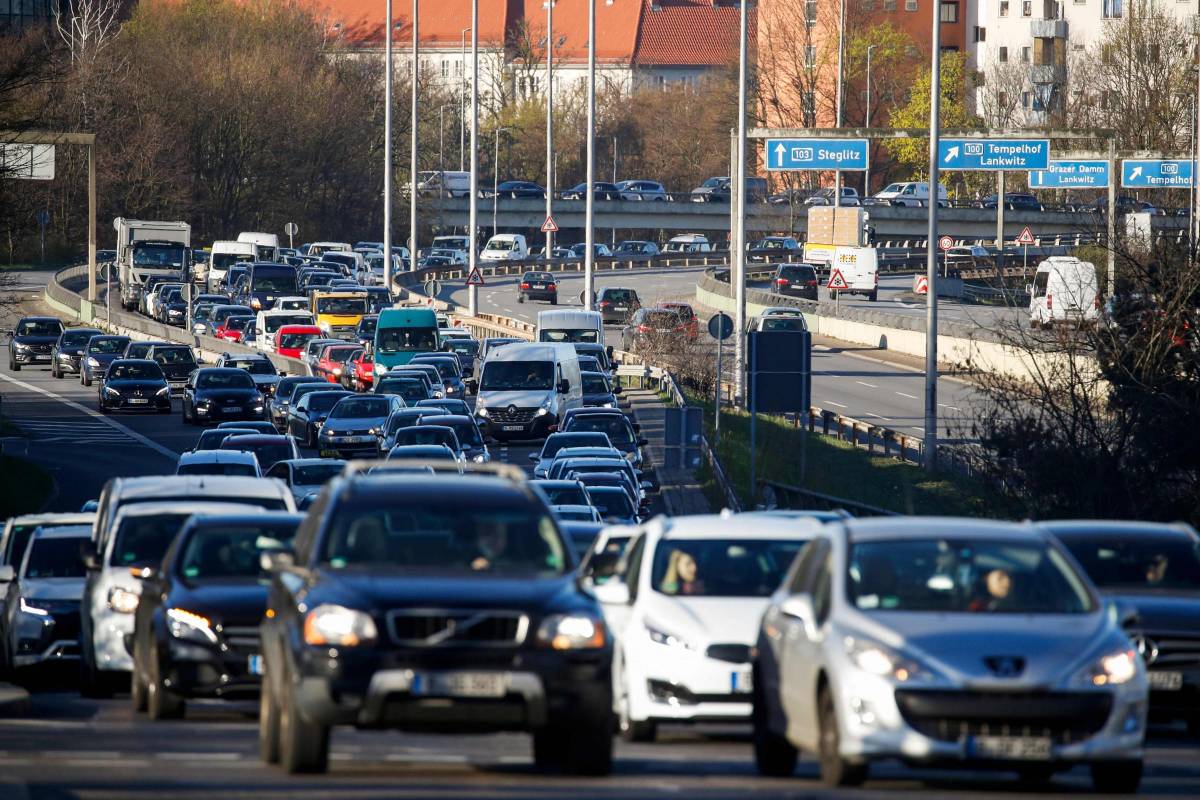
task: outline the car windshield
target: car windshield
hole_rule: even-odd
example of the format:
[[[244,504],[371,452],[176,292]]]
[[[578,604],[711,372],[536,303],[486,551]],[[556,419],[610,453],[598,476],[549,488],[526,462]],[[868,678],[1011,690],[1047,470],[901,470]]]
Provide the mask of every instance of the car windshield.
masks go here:
[[[605,290],[602,294],[602,300],[620,304],[624,304],[632,302],[633,298],[633,293],[629,290],[618,289],[616,290]]]
[[[360,352],[360,348],[343,346],[344,347],[333,347],[328,349],[324,355],[324,359],[336,363],[343,363],[349,360],[354,353]]]
[[[344,315],[362,315],[367,313],[366,297],[339,298],[335,297],[326,297],[317,299],[317,314]]]
[[[555,511],[556,516],[562,521],[590,521],[594,519],[593,511],[588,508],[560,508]],[[572,504],[563,503],[559,505],[567,506]]]
[[[484,364],[479,389],[484,390],[548,390],[554,387],[555,364],[550,361],[492,361]]]
[[[1105,589],[1157,590],[1195,592],[1200,590],[1200,545],[1186,536],[1173,537],[1143,536],[1135,531],[1119,540],[1115,537],[1087,538],[1076,536],[1060,537],[1062,542],[1080,563],[1096,585]]]
[[[62,347],[80,347],[87,344],[91,337],[97,335],[95,331],[68,331],[63,333],[62,338]]]
[[[651,586],[661,594],[719,597],[766,597],[778,588],[784,574],[805,542],[801,540],[706,539],[688,540],[668,539],[660,542],[656,548],[651,575]]]
[[[359,336],[372,337],[377,327],[378,322],[377,318],[364,318],[359,324],[357,331]]]
[[[296,276],[294,271],[289,270],[278,274],[263,274],[257,271],[253,275],[252,291],[259,292],[295,292],[297,288]]]
[[[672,328],[678,326],[681,322],[678,314],[671,311],[658,310],[644,312],[640,323],[657,328]]]
[[[544,329],[539,332],[539,341],[557,343],[598,343],[600,334],[596,329],[566,329],[562,330]]]
[[[227,319],[224,324],[225,330],[240,331],[245,330],[255,319],[251,317],[239,317],[235,316]]]
[[[177,470],[177,474],[184,475],[220,475],[258,477],[258,472],[253,465],[245,463],[194,462],[196,463],[180,464]]]
[[[107,374],[108,380],[163,380],[163,373],[160,367],[154,363],[118,363],[110,367]]]
[[[348,396],[348,393],[339,391],[326,391],[324,392],[314,392],[312,397],[308,399],[308,409],[312,412],[328,412],[344,398]]]
[[[806,330],[803,318],[797,317],[774,317],[763,319],[759,330],[766,331],[802,331]]]
[[[178,245],[152,244],[140,243],[133,246],[133,262],[135,266],[152,268],[183,267],[185,248]]]
[[[477,354],[479,350],[479,343],[474,340],[459,337],[448,339],[445,345],[446,349],[458,354],[462,354],[472,356]]]
[[[245,524],[202,528],[192,533],[188,538],[179,562],[181,575],[188,580],[199,579],[258,578],[263,575],[260,556],[267,549],[290,549],[295,529],[288,527]]]
[[[492,240],[487,243],[485,250],[500,251],[509,251],[516,248],[516,244],[515,240]]]
[[[570,421],[569,432],[596,432],[606,434],[612,444],[632,444],[634,438],[631,427],[623,415],[612,414],[579,415]]]
[[[560,484],[540,485],[539,487],[546,497],[550,505],[591,505],[591,501],[587,492],[582,486],[574,483],[564,483]]]
[[[188,512],[170,512],[126,517],[119,527],[115,540],[110,563],[116,566],[128,566],[138,564],[154,564],[160,562],[183,524],[192,513]]]
[[[406,402],[410,400],[428,399],[428,391],[424,382],[415,378],[408,379],[402,378],[388,378],[380,381],[375,391],[380,394],[394,394],[403,398]]]
[[[213,371],[201,372],[196,378],[196,387],[202,389],[231,389],[235,388],[244,389],[254,388],[253,381],[249,374],[241,370],[234,371]]]
[[[231,437],[222,442],[220,449],[225,450],[238,450],[255,453],[261,467],[265,472],[277,462],[295,457],[289,442],[259,441],[239,442],[240,437]]]
[[[297,349],[303,346],[308,341],[317,337],[321,334],[314,332],[308,332],[306,333],[285,333],[278,336],[276,341],[279,347],[293,349]]]
[[[584,394],[605,394],[611,391],[604,376],[599,374],[585,374],[582,375],[582,385]]]
[[[785,246],[784,240],[766,239],[761,241],[756,245],[757,249],[768,250],[783,250]]]
[[[946,613],[1079,614],[1094,611],[1094,601],[1082,580],[1056,550],[1040,542],[974,539],[904,539],[859,542],[853,545],[848,564],[847,592],[850,600],[859,610]]]
[[[16,336],[59,336],[62,332],[62,325],[58,321],[38,320],[26,320],[19,323],[16,330]]]
[[[253,261],[255,256],[248,254],[222,253],[215,253],[211,255],[212,268],[218,271],[227,270],[234,264]]]
[[[307,486],[320,485],[341,474],[344,464],[339,461],[328,461],[326,462],[294,466],[292,472],[292,481],[293,485]]]
[[[190,348],[186,347],[172,347],[170,348],[155,348],[153,351],[153,359],[160,364],[195,364],[195,357]]]
[[[86,569],[83,562],[81,548],[87,538],[71,536],[71,537],[37,538],[32,543],[23,577],[30,579],[59,578],[86,578]]]
[[[389,414],[390,404],[386,398],[345,398],[334,407],[329,416],[333,419],[385,417]]]
[[[443,508],[431,503],[421,507],[395,507],[390,503],[373,509],[360,502],[339,506],[323,544],[321,558],[333,568],[385,565],[424,574],[435,572],[478,574],[500,573],[513,575],[544,576],[562,575],[568,567],[564,546],[551,516],[530,507],[497,507],[474,501],[469,504],[458,501]]]
[[[585,447],[610,447],[610,441],[604,433],[598,432],[577,432],[552,434],[546,439],[541,452],[541,458],[551,458],[564,448]]]
[[[381,353],[389,353],[427,351],[437,348],[437,332],[435,328],[427,327],[404,327],[402,328],[387,328],[377,331],[377,351]]]
[[[279,330],[282,326],[289,325],[310,325],[314,322],[309,314],[303,314],[279,315],[264,315],[264,330],[269,333],[273,333]]]
[[[427,426],[415,425],[401,428],[395,432],[393,445],[443,445],[449,447],[452,451],[457,452],[462,448],[453,430],[445,426]]]
[[[444,359],[414,359],[411,363],[415,365],[426,364],[433,366],[438,371],[439,377],[443,380],[447,380],[458,376],[457,364],[457,360],[452,361]]]
[[[464,419],[462,420],[440,420],[429,423],[433,425],[441,425],[452,428],[461,444],[473,447],[483,447],[483,441],[478,428],[472,419]]]

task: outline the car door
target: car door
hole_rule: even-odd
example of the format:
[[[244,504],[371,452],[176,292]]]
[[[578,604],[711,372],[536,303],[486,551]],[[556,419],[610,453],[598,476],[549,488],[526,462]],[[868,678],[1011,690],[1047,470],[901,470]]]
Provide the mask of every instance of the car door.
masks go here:
[[[796,741],[807,742],[816,728],[816,680],[820,672],[823,643],[831,604],[832,554],[827,539],[815,539],[812,545],[814,549],[811,566],[800,579],[795,597],[808,598],[809,606],[804,615],[797,615],[786,600],[778,621],[783,640],[779,648],[780,686],[780,701],[789,723],[789,735]],[[812,618],[805,618],[810,609]]]

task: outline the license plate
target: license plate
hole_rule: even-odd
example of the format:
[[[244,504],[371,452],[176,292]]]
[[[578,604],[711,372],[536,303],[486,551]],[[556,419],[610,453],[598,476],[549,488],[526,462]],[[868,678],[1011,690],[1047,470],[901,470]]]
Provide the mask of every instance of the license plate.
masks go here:
[[[503,431],[520,431],[524,430],[524,426],[518,425],[506,425],[501,427]]]
[[[222,408],[222,412],[227,413],[241,412],[241,406],[227,406]]]
[[[736,670],[731,672],[731,690],[733,694],[747,694],[753,692],[753,683],[752,672],[749,668],[744,670]]]
[[[410,690],[413,695],[431,697],[437,696],[446,697],[473,697],[496,698],[502,697],[506,694],[508,686],[507,676],[502,673],[484,673],[462,672],[441,674],[435,673],[418,673],[413,676]]]
[[[1148,673],[1149,686],[1152,690],[1163,691],[1181,691],[1183,684],[1183,676],[1181,672],[1166,672],[1152,671]]]
[[[628,310],[627,307],[614,307],[614,311],[620,312],[624,312]]]
[[[132,398],[127,401],[131,404],[147,404],[150,400],[143,398]]]
[[[971,757],[985,759],[1020,760],[1049,760],[1052,754],[1051,739],[1047,737],[981,736],[967,738],[967,754]]]
[[[248,673],[252,675],[263,675],[263,660],[261,655],[250,655],[248,658]]]
[[[545,288],[545,284],[541,283],[535,283],[534,285],[533,283],[533,288],[538,289],[543,289]]]

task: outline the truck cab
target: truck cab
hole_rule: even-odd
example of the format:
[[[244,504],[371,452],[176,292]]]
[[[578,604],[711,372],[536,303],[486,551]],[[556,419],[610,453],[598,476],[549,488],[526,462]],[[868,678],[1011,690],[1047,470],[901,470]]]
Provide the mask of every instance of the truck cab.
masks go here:
[[[122,305],[127,311],[137,307],[143,286],[149,277],[157,276],[179,282],[186,282],[190,276],[191,263],[190,244],[190,224],[183,222],[130,220],[116,217],[113,224],[117,234],[117,259]]]
[[[366,294],[360,291],[315,291],[312,296],[311,310],[316,325],[327,335],[333,338],[348,340],[355,340],[358,325],[367,313],[368,304]]]
[[[425,308],[386,308],[380,311],[374,337],[374,374],[380,377],[386,375],[388,371],[408,364],[416,354],[432,352],[439,350],[439,338],[436,316],[432,309]]]

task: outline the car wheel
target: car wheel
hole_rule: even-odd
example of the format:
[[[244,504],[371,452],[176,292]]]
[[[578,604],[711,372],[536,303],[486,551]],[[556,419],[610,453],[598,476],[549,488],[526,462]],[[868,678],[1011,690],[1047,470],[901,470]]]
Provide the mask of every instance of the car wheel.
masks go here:
[[[188,403],[184,400],[181,404],[182,410],[182,419],[184,424],[189,425],[194,424],[194,418],[189,411]]]
[[[868,294],[868,298],[869,302],[876,302],[878,293],[877,290],[874,290]]]
[[[611,713],[607,708],[593,713],[585,712],[573,714],[568,725],[552,724],[533,732],[533,752],[535,764],[541,770],[560,770],[568,774],[583,776],[603,776],[612,772],[613,746]]]
[[[768,712],[765,698],[761,686],[760,672],[755,669],[752,713],[753,743],[756,766],[760,774],[776,777],[786,777],[793,774],[798,758],[798,751],[782,736],[771,730],[768,724]]]
[[[289,681],[284,675],[279,713],[279,762],[288,774],[311,773],[322,773],[327,771],[330,727],[311,722],[304,718],[297,706]]]
[[[549,301],[550,305],[557,305],[557,297],[555,296],[551,297]]]
[[[90,636],[85,633],[81,637],[84,642],[80,662],[80,693],[82,697],[89,699],[102,699],[111,697],[113,693],[113,688],[105,678],[102,672],[95,667],[94,647],[89,643]]]
[[[62,375],[58,368],[58,363],[52,363],[51,368],[51,376],[56,379],[61,379]]]
[[[1137,760],[1102,762],[1092,764],[1090,768],[1094,789],[1098,792],[1122,794],[1131,794],[1137,792],[1143,773],[1143,760]]]
[[[261,686],[258,735],[259,749],[260,756],[264,763],[273,764],[279,763],[280,753],[279,706],[275,700],[273,688],[268,680],[264,680]]]
[[[519,294],[517,300],[518,304],[523,304],[525,301],[525,295],[523,294]]]
[[[11,371],[16,372],[20,372],[21,366],[14,361],[10,359],[9,366]]]
[[[152,720],[178,719],[183,717],[186,709],[184,700],[171,692],[163,682],[157,654],[152,652],[146,655],[145,660],[149,661],[147,672],[147,695],[146,700],[148,718]]]
[[[840,733],[832,696],[828,687],[822,687],[818,699],[819,739],[819,769],[822,782],[829,787],[858,786],[867,778],[868,764],[852,764],[840,754]]]
[[[84,371],[81,375],[81,382],[83,386],[88,387],[92,386],[92,380],[89,374]]]
[[[130,695],[132,710],[135,715],[147,711],[147,687],[142,673],[140,648],[136,645],[136,637],[133,652],[133,665],[131,675]]]

